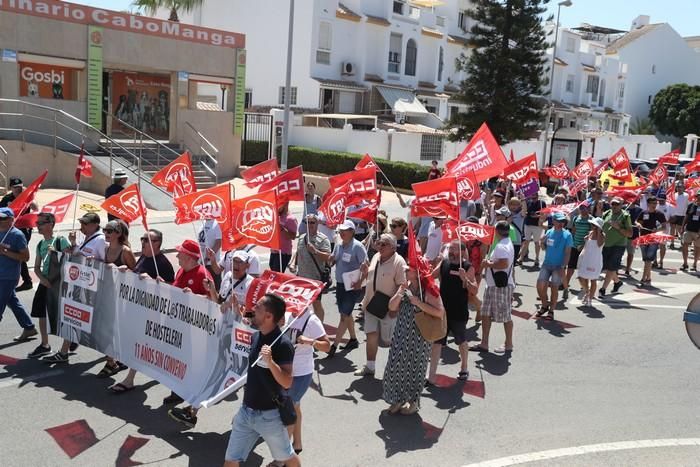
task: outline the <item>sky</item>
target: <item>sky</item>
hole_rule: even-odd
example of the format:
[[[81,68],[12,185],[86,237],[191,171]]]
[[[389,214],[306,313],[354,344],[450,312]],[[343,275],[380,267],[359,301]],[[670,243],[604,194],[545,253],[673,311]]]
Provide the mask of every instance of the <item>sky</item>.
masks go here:
[[[700,25],[695,14],[698,10],[698,0],[572,0],[573,6],[561,8],[560,24],[565,27],[575,27],[584,22],[595,25],[628,31],[634,17],[644,14],[650,16],[651,23],[662,22],[668,23],[682,36],[700,35]],[[119,11],[131,9],[132,0],[71,0],[75,2]],[[551,0],[549,10],[556,16],[558,0]],[[284,1],[282,0],[256,0],[260,1]]]

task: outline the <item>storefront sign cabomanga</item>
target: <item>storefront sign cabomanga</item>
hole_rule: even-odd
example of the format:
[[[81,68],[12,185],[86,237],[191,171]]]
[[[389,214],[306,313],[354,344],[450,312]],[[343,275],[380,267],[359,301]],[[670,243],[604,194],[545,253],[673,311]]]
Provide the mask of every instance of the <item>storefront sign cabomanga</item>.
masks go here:
[[[27,0],[0,0],[0,10],[82,24],[92,24],[112,29],[164,37],[186,41],[233,48],[243,48],[245,44],[245,35],[190,25],[147,17],[128,14],[60,1],[46,0],[41,1]]]

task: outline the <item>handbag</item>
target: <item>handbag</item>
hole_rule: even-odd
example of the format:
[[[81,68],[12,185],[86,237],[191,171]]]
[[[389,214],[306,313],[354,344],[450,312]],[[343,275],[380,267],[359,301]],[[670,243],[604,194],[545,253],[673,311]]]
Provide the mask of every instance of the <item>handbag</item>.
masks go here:
[[[288,395],[279,393],[271,388],[266,378],[260,378],[273,403],[277,406],[280,416],[280,418],[284,426],[291,426],[295,424],[297,420],[297,416],[292,399]],[[261,334],[257,333],[253,344],[257,348],[257,342]]]
[[[447,333],[447,324],[446,313],[444,310],[440,318],[434,316],[426,313],[420,309],[414,316],[415,322],[422,337],[428,342],[433,343],[445,337]]]
[[[374,295],[368,303],[365,310],[380,319],[384,319],[387,315],[389,302],[391,297],[384,293],[377,290],[376,287],[377,276],[379,265],[379,261],[377,262],[374,273],[373,284]]]
[[[310,253],[307,248],[307,253],[308,253],[320,276],[321,282],[325,283],[324,284],[324,288],[321,293],[326,293],[332,285],[331,272],[331,268],[325,263],[324,266],[323,271],[320,267],[313,254]],[[306,234],[305,238],[305,242],[308,246],[308,234]]]
[[[493,278],[495,286],[501,288],[509,286],[509,281],[510,273],[512,270],[513,265],[511,263],[511,267],[508,272],[504,271],[498,271],[494,273],[493,269],[489,268]]]

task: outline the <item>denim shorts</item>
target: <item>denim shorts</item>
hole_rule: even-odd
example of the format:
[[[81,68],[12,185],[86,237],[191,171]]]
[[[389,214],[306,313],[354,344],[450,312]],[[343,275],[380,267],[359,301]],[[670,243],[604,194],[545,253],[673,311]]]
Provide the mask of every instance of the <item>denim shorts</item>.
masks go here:
[[[656,260],[656,255],[660,244],[649,244],[647,245],[640,245],[640,249],[642,256],[642,260],[645,262],[652,262]]]
[[[341,315],[350,316],[355,306],[362,294],[362,290],[352,290],[346,291],[343,282],[338,280],[336,288],[336,295],[338,310]]]
[[[562,276],[563,268],[544,264],[541,267],[537,280],[537,282],[548,282],[552,286],[558,286],[562,284]]]
[[[288,391],[288,395],[292,400],[295,404],[299,404],[302,398],[310,386],[312,379],[312,373],[306,375],[296,376],[293,377],[293,382],[291,387]]]
[[[287,429],[282,423],[278,409],[266,410],[253,410],[243,404],[233,420],[231,433],[224,460],[230,461],[245,462],[258,439],[262,437],[269,449],[274,460],[279,461],[285,461],[290,459],[295,455]]]

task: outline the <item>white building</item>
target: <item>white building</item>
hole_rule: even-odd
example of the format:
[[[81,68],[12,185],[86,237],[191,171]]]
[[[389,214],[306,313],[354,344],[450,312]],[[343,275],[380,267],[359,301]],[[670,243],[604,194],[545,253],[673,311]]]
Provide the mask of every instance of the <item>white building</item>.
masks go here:
[[[628,78],[627,65],[616,58],[606,55],[607,35],[624,32],[586,25],[579,28],[570,29],[560,28],[557,42],[552,91],[552,99],[554,106],[551,122],[555,131],[564,128],[572,128],[584,132],[609,132],[622,136],[627,135],[629,131],[630,116],[625,113],[625,97]],[[548,51],[550,67],[552,58],[552,48]]]
[[[395,119],[439,128],[460,105],[450,100],[465,76],[455,69],[455,59],[462,53],[468,53],[466,36],[471,24],[464,11],[471,6],[467,0],[304,0],[295,3],[291,103],[296,110],[312,109],[326,113],[393,114]],[[182,21],[203,26],[244,32],[247,38],[246,107],[270,107],[283,105],[284,93],[289,5],[287,1],[208,0],[191,13],[181,15]],[[156,16],[167,17],[169,12],[163,11]]]

